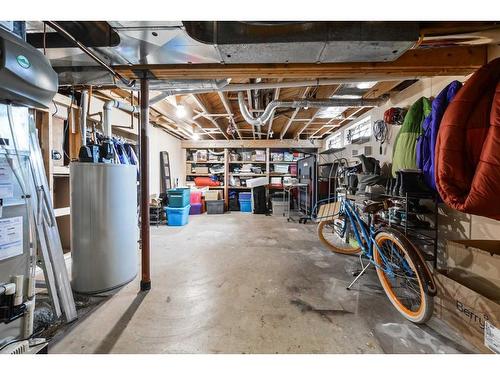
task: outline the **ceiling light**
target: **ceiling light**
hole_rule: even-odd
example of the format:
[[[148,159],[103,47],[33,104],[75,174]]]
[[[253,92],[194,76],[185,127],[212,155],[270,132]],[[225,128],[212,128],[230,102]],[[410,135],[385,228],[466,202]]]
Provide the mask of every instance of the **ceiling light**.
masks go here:
[[[192,139],[195,140],[199,140],[200,138],[200,137],[198,133],[193,133],[192,135]]]
[[[373,87],[376,83],[377,82],[360,82],[356,84],[356,86],[357,88],[362,90],[367,89],[369,89]]]
[[[318,111],[315,117],[320,118],[335,118],[344,112],[347,108],[348,107],[327,107]]]
[[[176,109],[176,116],[180,118],[185,118],[187,115],[187,110],[185,106],[183,105],[178,105]]]
[[[329,98],[332,99],[345,99],[350,100],[361,99],[362,97],[362,95],[357,95],[351,94],[353,95],[333,95]]]

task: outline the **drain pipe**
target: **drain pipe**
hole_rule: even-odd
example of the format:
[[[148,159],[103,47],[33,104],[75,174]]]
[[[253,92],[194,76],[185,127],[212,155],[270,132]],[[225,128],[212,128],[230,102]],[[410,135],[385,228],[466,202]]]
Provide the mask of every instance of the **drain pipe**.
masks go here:
[[[87,126],[88,104],[88,91],[84,90],[81,95],[81,101],[80,122],[80,132],[81,142],[82,146],[86,146],[86,134]]]
[[[380,105],[386,101],[385,99],[304,99],[289,101],[283,101],[275,100],[268,104],[262,115],[256,118],[253,117],[246,106],[243,92],[238,92],[238,101],[241,114],[247,123],[256,127],[264,125],[270,118],[275,110],[280,107],[291,108],[303,108],[307,107],[312,108],[337,107],[375,107]]]
[[[111,138],[112,136],[112,127],[110,121],[111,109],[114,108],[120,109],[132,113],[139,113],[140,111],[138,106],[134,106],[117,100],[112,99],[104,103],[103,110],[103,132],[106,137]]]

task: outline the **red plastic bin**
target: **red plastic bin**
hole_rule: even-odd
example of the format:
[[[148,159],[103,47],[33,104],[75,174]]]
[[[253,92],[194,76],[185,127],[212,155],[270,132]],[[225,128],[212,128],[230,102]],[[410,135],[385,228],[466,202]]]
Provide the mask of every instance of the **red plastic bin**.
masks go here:
[[[190,196],[190,203],[191,205],[196,204],[200,204],[202,203],[201,198],[202,200],[202,192],[200,191],[191,191]]]

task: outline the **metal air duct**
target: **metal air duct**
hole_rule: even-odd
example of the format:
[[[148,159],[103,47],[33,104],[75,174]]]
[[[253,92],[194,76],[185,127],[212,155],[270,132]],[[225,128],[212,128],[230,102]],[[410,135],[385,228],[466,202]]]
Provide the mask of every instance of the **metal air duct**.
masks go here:
[[[255,118],[251,115],[245,104],[244,92],[238,92],[238,101],[241,114],[247,123],[253,126],[262,126],[269,120],[276,109],[281,107],[290,108],[303,108],[307,107],[312,108],[337,107],[375,107],[380,105],[385,102],[385,99],[300,99],[289,101],[283,101],[275,100],[270,103],[259,117]]]

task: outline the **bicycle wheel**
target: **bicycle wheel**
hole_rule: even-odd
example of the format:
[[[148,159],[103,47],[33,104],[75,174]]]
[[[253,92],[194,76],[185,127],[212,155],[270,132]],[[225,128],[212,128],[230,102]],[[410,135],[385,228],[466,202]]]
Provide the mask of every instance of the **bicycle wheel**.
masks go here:
[[[420,324],[424,323],[431,317],[433,310],[433,298],[424,288],[426,277],[422,270],[425,265],[419,264],[423,260],[414,252],[416,251],[408,239],[398,232],[386,229],[375,236],[375,240],[380,250],[374,249],[374,260],[377,265],[376,269],[378,277],[387,296],[395,308],[407,319],[415,323]]]
[[[356,254],[360,252],[360,246],[353,233],[350,222],[343,215],[339,215],[337,218],[327,221],[323,221],[319,223],[317,231],[320,241],[326,248],[335,253],[348,254]],[[357,231],[361,234],[360,230]]]

